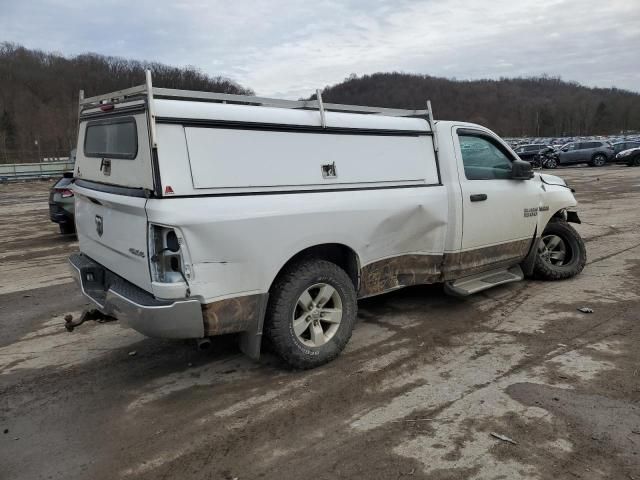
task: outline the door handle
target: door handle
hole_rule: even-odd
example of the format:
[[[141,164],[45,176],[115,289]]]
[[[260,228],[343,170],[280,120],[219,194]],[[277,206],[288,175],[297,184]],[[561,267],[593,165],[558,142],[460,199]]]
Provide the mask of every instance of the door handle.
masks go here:
[[[483,201],[487,200],[487,195],[485,194],[471,194],[470,197],[470,201],[472,202],[476,202]]]

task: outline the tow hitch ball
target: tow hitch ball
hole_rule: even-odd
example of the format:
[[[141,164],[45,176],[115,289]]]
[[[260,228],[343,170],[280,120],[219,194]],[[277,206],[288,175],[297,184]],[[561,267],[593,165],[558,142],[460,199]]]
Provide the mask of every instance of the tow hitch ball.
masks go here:
[[[71,332],[77,327],[89,320],[94,320],[103,323],[115,320],[115,318],[105,315],[97,309],[93,309],[84,311],[79,319],[75,321],[73,320],[73,316],[70,314],[65,315],[64,319],[65,321],[65,327],[68,332]]]

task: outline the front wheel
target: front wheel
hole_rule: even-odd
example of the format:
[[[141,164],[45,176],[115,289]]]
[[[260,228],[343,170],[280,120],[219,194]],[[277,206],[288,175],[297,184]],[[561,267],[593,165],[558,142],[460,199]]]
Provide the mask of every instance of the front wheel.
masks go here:
[[[582,239],[577,231],[568,223],[561,221],[552,221],[546,227],[538,244],[538,250],[534,270],[535,277],[546,280],[559,280],[573,277],[582,271],[586,263],[586,248]]]
[[[313,368],[329,362],[339,355],[351,337],[357,314],[357,304],[355,288],[347,273],[335,264],[324,260],[309,259],[292,265],[283,273],[272,288],[265,323],[265,335],[278,356],[294,368],[305,369]]]
[[[554,157],[550,157],[544,161],[543,165],[545,168],[554,169],[558,167],[558,160]]]

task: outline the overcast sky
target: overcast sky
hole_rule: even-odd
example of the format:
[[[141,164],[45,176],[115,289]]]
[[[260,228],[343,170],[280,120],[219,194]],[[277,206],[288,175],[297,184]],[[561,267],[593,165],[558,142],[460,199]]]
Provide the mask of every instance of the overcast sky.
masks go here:
[[[341,81],[351,73],[362,74],[380,71],[401,71],[467,79],[507,77],[547,74],[593,86],[624,88],[640,92],[640,0],[496,0],[474,1],[436,0],[351,0],[339,1],[253,0],[176,0],[168,1],[126,0],[0,0],[0,39],[68,55],[89,52],[162,62],[175,65],[193,65],[210,74],[227,76],[263,95],[290,97],[307,96],[318,88]]]

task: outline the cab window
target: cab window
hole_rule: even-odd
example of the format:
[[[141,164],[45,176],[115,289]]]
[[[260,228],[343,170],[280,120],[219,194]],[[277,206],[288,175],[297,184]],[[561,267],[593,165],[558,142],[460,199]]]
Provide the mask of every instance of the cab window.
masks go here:
[[[485,137],[473,135],[459,134],[459,139],[464,167],[465,175],[468,180],[510,179],[511,171],[512,167],[510,158],[505,151],[496,144]]]

